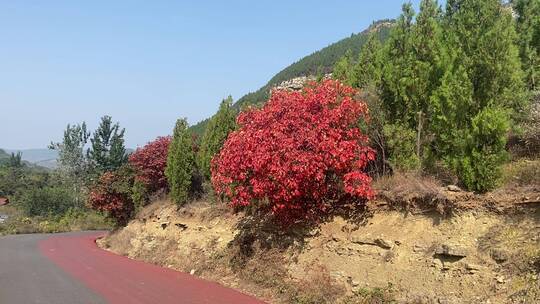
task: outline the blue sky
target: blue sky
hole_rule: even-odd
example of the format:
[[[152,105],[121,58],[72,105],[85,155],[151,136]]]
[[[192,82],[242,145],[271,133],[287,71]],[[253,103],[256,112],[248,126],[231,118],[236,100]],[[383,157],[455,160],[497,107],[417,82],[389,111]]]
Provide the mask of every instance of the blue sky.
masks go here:
[[[177,117],[185,117],[192,124],[213,114],[222,98],[230,94],[236,100],[246,93],[262,86],[276,73],[293,62],[338,40],[365,29],[374,20],[398,17],[403,0],[353,1],[83,1],[14,1],[0,0],[0,110],[2,125],[0,129],[0,147],[17,149],[45,147],[51,140],[59,141],[66,124],[84,121],[94,129],[102,115],[110,115],[126,129],[126,146],[133,147],[143,145],[157,136],[170,134]],[[419,0],[413,1],[416,8]]]

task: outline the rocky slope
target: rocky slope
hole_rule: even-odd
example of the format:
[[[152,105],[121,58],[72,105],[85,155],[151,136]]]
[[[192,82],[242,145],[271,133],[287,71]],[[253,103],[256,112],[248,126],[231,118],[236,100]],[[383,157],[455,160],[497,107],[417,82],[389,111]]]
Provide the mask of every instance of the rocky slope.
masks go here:
[[[378,200],[370,203],[368,211],[360,216],[351,218],[336,217],[314,228],[296,229],[285,234],[271,224],[257,217],[230,213],[225,207],[201,202],[179,209],[166,201],[157,202],[147,207],[125,228],[100,241],[102,246],[120,254],[192,273],[253,294],[272,303],[396,303],[467,303],[534,303],[540,300],[540,188],[534,186],[479,195],[462,191],[455,187],[432,187],[428,190],[406,192],[381,190]]]

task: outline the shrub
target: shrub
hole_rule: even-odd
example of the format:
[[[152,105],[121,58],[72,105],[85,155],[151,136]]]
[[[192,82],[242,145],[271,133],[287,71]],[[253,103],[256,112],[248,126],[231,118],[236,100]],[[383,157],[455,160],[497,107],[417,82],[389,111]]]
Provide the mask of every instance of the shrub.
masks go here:
[[[148,190],[145,184],[139,180],[135,179],[133,186],[131,190],[131,198],[134,204],[135,212],[139,211],[143,208],[142,207],[146,206],[150,199],[150,195]]]
[[[72,193],[65,188],[55,187],[46,187],[44,188],[33,188],[25,190],[20,197],[16,198],[17,203],[21,208],[24,213],[28,216],[39,216],[62,215],[71,207],[75,206],[75,199]]]
[[[474,117],[472,121],[472,127],[467,140],[466,146],[464,150],[464,155],[454,160],[458,175],[463,184],[469,189],[475,191],[483,192],[491,190],[497,186],[502,176],[501,166],[507,158],[507,153],[505,149],[509,127],[508,113],[504,110],[499,108],[485,108]]]
[[[416,131],[408,128],[404,125],[398,123],[394,124],[390,124],[384,125],[383,130],[389,155],[389,161],[393,167],[404,171],[415,170],[420,167],[420,160],[415,151],[416,145]]]
[[[196,173],[195,166],[195,155],[193,147],[193,141],[192,136],[188,130],[188,125],[186,119],[179,119],[176,124],[173,134],[173,137],[169,148],[165,173],[169,184],[171,197],[175,203],[181,205],[185,204],[193,193],[195,187],[194,185]]]
[[[101,176],[97,182],[91,189],[89,196],[88,202],[91,207],[96,210],[107,213],[109,217],[110,217],[116,221],[117,225],[125,225],[131,217],[134,210],[134,204],[131,197],[131,190],[133,186],[133,174],[131,168],[125,166],[113,172],[107,172],[101,175]]]
[[[345,204],[356,205],[362,204],[373,195],[370,185],[371,179],[365,172],[365,167],[375,156],[374,151],[367,146],[368,139],[359,129],[361,119],[366,121],[368,110],[366,104],[352,99],[355,90],[336,81],[327,80],[318,84],[314,83],[300,92],[291,92],[283,90],[274,91],[268,102],[260,109],[252,109],[240,114],[238,121],[239,129],[230,134],[221,151],[213,160],[212,169],[212,182],[217,194],[230,199],[230,204],[236,208],[252,206],[274,213],[283,223],[289,223],[301,219],[313,219]]]
[[[169,146],[171,141],[171,136],[160,137],[142,147],[137,149],[134,153],[130,155],[129,160],[130,165],[135,169],[135,180],[141,182],[146,187],[149,192],[153,192],[168,187],[167,180],[165,174],[165,170],[167,163],[167,158]]]

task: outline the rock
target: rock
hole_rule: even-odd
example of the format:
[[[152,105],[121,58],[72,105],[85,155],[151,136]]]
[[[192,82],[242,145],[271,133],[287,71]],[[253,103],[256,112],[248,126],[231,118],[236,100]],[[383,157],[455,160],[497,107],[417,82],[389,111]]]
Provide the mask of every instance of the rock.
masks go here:
[[[436,249],[435,254],[443,256],[459,258],[463,258],[467,256],[467,250],[463,247],[461,245],[453,244],[443,244]]]
[[[413,247],[413,252],[417,253],[426,251],[426,250],[425,246],[420,245],[416,244]]]
[[[389,249],[393,248],[394,244],[393,242],[382,238],[378,238],[374,240],[374,244],[380,247],[385,249]]]
[[[191,269],[190,274],[193,275],[195,274],[196,270],[195,269]]]
[[[479,272],[484,268],[482,266],[475,264],[470,263],[466,263],[465,265],[465,269],[470,271],[468,272],[472,274]]]
[[[460,192],[462,191],[458,186],[454,185],[449,185],[446,187],[448,191],[455,192]]]
[[[360,282],[355,280],[352,280],[351,282],[351,286],[354,287],[358,287],[360,284]]]
[[[437,269],[441,269],[443,268],[443,264],[441,260],[439,259],[434,259],[431,266],[437,268]]]
[[[498,284],[499,282],[500,284],[505,283],[505,279],[504,276],[498,276],[495,278]]]
[[[362,245],[369,245],[376,246],[380,247],[384,249],[389,249],[393,248],[394,244],[394,242],[380,237],[375,239],[368,239],[355,236],[353,236],[351,240],[351,242]]]
[[[165,229],[169,226],[170,222],[163,222],[161,223],[160,224],[161,228],[164,229]]]
[[[189,227],[185,224],[181,223],[175,223],[175,226],[182,230],[182,231],[187,229]]]
[[[492,249],[490,253],[491,258],[497,262],[498,263],[502,263],[508,260],[509,256],[509,254],[506,250],[498,248],[494,248],[496,249]]]

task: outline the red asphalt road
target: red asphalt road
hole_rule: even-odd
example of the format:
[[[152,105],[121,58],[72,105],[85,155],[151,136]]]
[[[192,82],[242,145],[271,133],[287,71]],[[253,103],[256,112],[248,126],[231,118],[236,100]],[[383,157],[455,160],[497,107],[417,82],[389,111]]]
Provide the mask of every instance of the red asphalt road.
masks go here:
[[[106,299],[110,303],[128,303],[138,304],[157,303],[161,304],[176,303],[196,303],[259,304],[263,302],[234,290],[195,277],[188,274],[130,259],[98,248],[94,240],[104,234],[102,233],[80,235],[52,236],[39,242],[38,246],[41,252],[58,266],[89,288]]]

